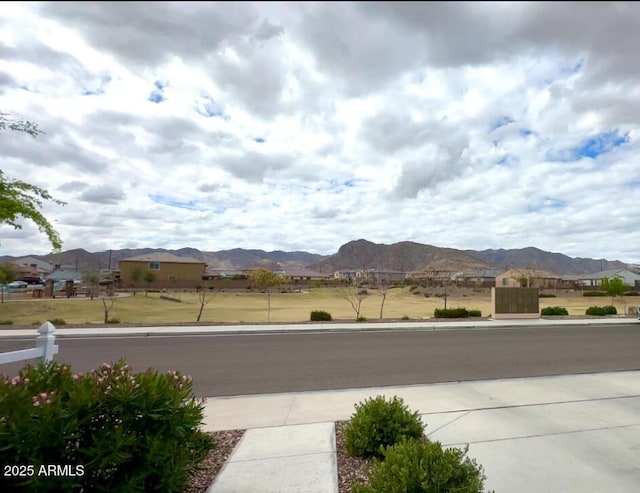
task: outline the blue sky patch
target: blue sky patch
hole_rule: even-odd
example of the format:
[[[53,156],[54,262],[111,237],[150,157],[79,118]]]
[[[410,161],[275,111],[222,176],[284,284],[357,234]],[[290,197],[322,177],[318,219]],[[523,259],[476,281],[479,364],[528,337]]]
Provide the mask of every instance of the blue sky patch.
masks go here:
[[[621,146],[629,141],[629,134],[620,135],[618,130],[616,129],[589,138],[573,151],[576,159],[583,158],[589,158],[594,159],[601,155],[606,153],[617,147]]]
[[[266,140],[262,137],[257,137],[253,139],[255,142],[260,143],[264,143]]]
[[[515,120],[508,116],[502,116],[502,117],[492,123],[491,123],[489,132],[490,131],[491,132],[495,130],[515,122]]]
[[[526,138],[527,137],[534,134],[534,133],[532,130],[525,128],[519,130],[519,135]]]
[[[154,103],[158,104],[164,101],[165,99],[162,93],[158,91],[152,91],[149,96],[148,100]]]
[[[170,197],[159,194],[150,194],[149,197],[155,202],[160,204],[183,209],[194,210],[201,210],[197,205],[196,201],[192,200],[188,201],[183,201],[174,199]]]

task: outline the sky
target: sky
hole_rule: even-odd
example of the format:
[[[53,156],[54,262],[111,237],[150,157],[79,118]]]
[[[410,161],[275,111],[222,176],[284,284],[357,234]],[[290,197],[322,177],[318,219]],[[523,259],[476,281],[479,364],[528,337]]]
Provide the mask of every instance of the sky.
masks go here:
[[[6,175],[44,188],[67,205],[44,202],[42,211],[63,238],[63,250],[82,248],[92,251],[127,248],[195,248],[205,251],[245,248],[334,254],[343,243],[360,238],[383,244],[407,241],[460,249],[538,248],[567,255],[640,263],[640,69],[637,52],[640,41],[640,3],[626,2],[414,2],[300,3],[4,2],[0,14],[0,111],[35,122],[46,133],[35,139],[19,132],[0,133],[0,166]],[[47,254],[52,246],[34,224],[26,219],[22,230],[0,225],[0,255]]]

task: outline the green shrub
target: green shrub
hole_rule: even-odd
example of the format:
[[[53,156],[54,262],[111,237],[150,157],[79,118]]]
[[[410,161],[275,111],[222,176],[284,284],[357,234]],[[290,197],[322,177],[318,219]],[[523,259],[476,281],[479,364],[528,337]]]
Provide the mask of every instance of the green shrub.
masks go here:
[[[366,317],[360,316],[358,316],[356,320],[358,321],[356,322],[363,322],[367,320]]]
[[[12,325],[13,323],[13,321],[11,320],[0,320],[0,325]]]
[[[417,285],[412,285],[411,287],[410,285],[409,291],[412,292],[419,288],[418,287]]]
[[[466,309],[467,308],[461,307],[463,308],[442,309],[436,308],[434,311],[434,318],[465,318],[471,315]],[[477,309],[474,313],[478,313]]]
[[[59,326],[67,324],[65,323],[67,322],[63,319],[59,318],[55,318],[50,320],[50,322],[55,326]]]
[[[566,308],[558,306],[551,306],[553,307],[548,307],[542,308],[541,313],[541,315],[546,316],[553,316],[568,315],[568,312]]]
[[[74,374],[69,366],[55,362],[23,368],[15,378],[0,376],[0,464],[31,464],[37,472],[42,464],[69,464],[78,472],[77,465],[85,468],[82,475],[58,477],[35,474],[20,478],[7,479],[6,491],[160,491],[164,492],[183,491],[187,478],[214,446],[211,437],[199,430],[203,417],[203,403],[193,397],[191,378],[176,372],[161,374],[154,370],[135,374],[122,360],[112,365],[105,364],[87,374]]]
[[[467,456],[468,447],[462,448],[443,448],[440,443],[421,440],[406,440],[388,448],[385,452],[383,461],[375,461],[369,473],[369,485],[356,484],[353,488],[353,493],[390,493],[400,492],[423,493],[444,493],[448,492],[465,493],[479,493],[483,491],[486,478],[483,467]]]
[[[640,296],[640,292],[636,291],[632,291],[624,293],[624,296]]]
[[[553,298],[558,297],[554,294],[539,293],[539,298]]]
[[[467,312],[469,317],[482,317],[481,310],[477,310],[475,309],[473,310],[468,310],[468,312]]]
[[[404,315],[400,318],[403,320],[408,320],[411,318],[407,315]]]
[[[421,295],[422,293],[418,290],[414,290],[416,291],[412,291],[411,290],[412,294],[417,295]],[[425,295],[426,297],[426,292]]]
[[[618,313],[615,307],[610,305],[606,306],[595,306],[589,307],[586,311],[586,315],[599,316],[614,315]]]
[[[332,317],[330,313],[325,311],[317,310],[319,311],[311,311],[310,316],[310,320],[313,321],[331,321]]]
[[[121,323],[120,319],[118,318],[108,318],[106,323],[109,324],[117,324]]]
[[[422,438],[424,433],[424,427],[417,412],[411,412],[400,397],[395,396],[390,400],[386,400],[384,396],[378,396],[356,404],[356,409],[344,431],[344,441],[346,450],[351,456],[360,457],[382,457],[385,448],[398,442],[404,438]]]
[[[608,296],[606,292],[602,291],[584,291],[583,294],[584,297],[604,297]]]

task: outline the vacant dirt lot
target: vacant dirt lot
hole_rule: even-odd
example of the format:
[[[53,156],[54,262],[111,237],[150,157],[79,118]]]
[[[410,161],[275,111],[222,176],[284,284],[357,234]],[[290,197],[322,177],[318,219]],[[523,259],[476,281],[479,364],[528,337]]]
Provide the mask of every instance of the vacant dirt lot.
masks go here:
[[[57,318],[71,324],[103,323],[104,311],[102,300],[80,298],[34,299],[24,294],[21,300],[16,296],[0,305],[0,321],[12,321],[14,325],[30,325]],[[180,302],[160,298],[161,293],[138,294],[117,299],[109,314],[109,318],[116,318],[122,323],[166,323],[195,322],[200,308],[200,302],[197,292],[167,292],[162,294],[176,299]],[[271,295],[271,322],[299,322],[308,321],[311,310],[324,310],[330,312],[335,320],[355,320],[355,312],[345,298],[341,288],[312,288],[301,292],[275,293]],[[217,292],[208,296],[201,322],[267,322],[267,294],[256,292]],[[405,316],[411,319],[432,318],[435,308],[444,308],[443,288],[415,289],[407,287],[389,289],[384,307],[383,315],[384,319],[399,319]],[[490,289],[448,288],[447,307],[463,307],[481,310],[483,316],[489,316],[491,311]],[[562,306],[568,309],[570,315],[584,315],[588,306],[611,304],[611,298],[584,298],[580,292],[556,291],[556,298],[540,298],[540,306]],[[379,319],[382,296],[378,290],[370,289],[361,306],[361,315],[370,320]],[[640,304],[638,297],[616,298],[615,305],[621,315],[627,307]]]

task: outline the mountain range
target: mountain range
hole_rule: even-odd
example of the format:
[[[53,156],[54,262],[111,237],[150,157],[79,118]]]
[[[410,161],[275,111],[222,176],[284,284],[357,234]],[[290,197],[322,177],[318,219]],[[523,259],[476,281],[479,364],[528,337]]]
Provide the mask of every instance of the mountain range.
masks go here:
[[[257,267],[280,269],[306,268],[322,272],[333,272],[337,270],[371,268],[409,272],[434,270],[459,271],[467,272],[479,269],[493,269],[502,271],[514,267],[545,270],[558,275],[587,274],[603,270],[634,267],[619,261],[587,258],[575,258],[559,253],[548,252],[532,247],[517,249],[462,250],[440,247],[407,241],[390,244],[377,244],[360,238],[342,245],[334,255],[325,256],[302,251],[287,252],[278,250],[269,252],[256,249],[234,249],[209,252],[191,248],[172,250],[151,248],[114,250],[99,252],[89,252],[83,249],[75,249],[47,255],[28,255],[55,264],[72,266],[79,270],[117,268],[118,261],[125,258],[159,252],[171,253],[177,256],[194,258],[203,261],[212,269],[235,270]],[[2,256],[0,261],[12,261],[22,257]]]

